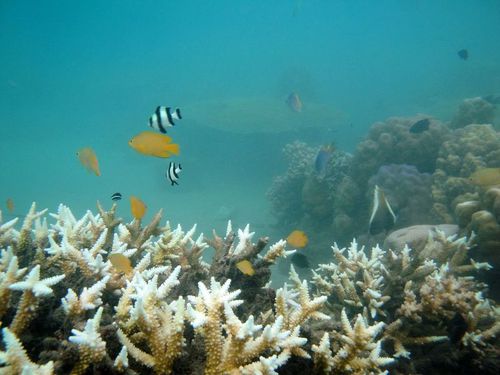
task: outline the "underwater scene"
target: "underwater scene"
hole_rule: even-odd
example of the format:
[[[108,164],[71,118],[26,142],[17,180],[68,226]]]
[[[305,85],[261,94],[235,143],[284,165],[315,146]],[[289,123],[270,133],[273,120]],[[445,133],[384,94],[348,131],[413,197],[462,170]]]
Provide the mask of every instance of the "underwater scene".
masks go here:
[[[455,374],[500,374],[500,151],[500,1],[496,0],[295,0],[71,1],[1,0],[0,13],[0,374]]]

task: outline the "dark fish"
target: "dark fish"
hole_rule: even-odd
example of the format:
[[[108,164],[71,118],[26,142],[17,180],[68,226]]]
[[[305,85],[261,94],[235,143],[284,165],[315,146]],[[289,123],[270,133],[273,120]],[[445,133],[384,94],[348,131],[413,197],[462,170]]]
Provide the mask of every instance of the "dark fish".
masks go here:
[[[469,56],[468,50],[466,49],[462,49],[457,52],[457,53],[459,57],[460,58],[464,60],[467,60]]]
[[[170,162],[167,170],[166,177],[170,180],[172,187],[174,184],[178,185],[178,183],[179,175],[182,170],[181,164],[176,165],[174,162]]]
[[[448,334],[451,343],[455,344],[461,341],[462,338],[466,332],[468,328],[467,322],[464,318],[460,313],[456,312],[452,319],[447,323]]]
[[[411,133],[418,134],[428,130],[430,125],[430,120],[426,118],[415,122],[414,124],[410,126],[409,131]]]
[[[369,231],[371,235],[375,235],[384,231],[391,229],[394,225],[396,221],[396,217],[382,189],[375,185],[372,211],[369,222]]]
[[[174,109],[170,107],[158,106],[153,114],[149,117],[149,126],[163,133],[167,133],[166,128],[169,127],[175,126],[174,120],[178,120],[183,119],[179,108]]]
[[[322,146],[317,155],[315,161],[315,168],[316,172],[320,175],[324,175],[328,164],[332,157],[333,152],[334,150],[333,146],[329,145],[325,146]]]
[[[307,257],[301,253],[295,252],[291,257],[291,262],[296,266],[300,268],[310,268],[310,264]]]
[[[121,193],[117,192],[113,194],[112,193],[111,199],[114,201],[118,201],[122,199],[122,197]]]
[[[297,112],[301,112],[302,108],[302,103],[297,93],[293,92],[292,92],[288,97],[286,101],[285,100],[286,103],[292,111]]]

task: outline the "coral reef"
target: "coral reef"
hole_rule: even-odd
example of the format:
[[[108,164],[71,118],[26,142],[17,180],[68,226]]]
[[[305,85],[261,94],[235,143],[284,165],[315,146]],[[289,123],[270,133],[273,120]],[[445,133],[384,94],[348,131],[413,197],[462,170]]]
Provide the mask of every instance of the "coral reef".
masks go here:
[[[374,324],[371,340],[375,340],[376,333],[381,333],[381,341],[390,345],[383,345],[390,357],[383,358],[381,363],[385,365],[392,362],[390,358],[409,358],[411,352],[413,361],[399,361],[393,365],[403,373],[422,372],[423,363],[412,353],[420,353],[422,345],[446,345],[449,352],[457,345],[470,350],[460,354],[466,356],[478,351],[484,354],[479,348],[487,347],[493,351],[497,343],[494,336],[500,328],[498,309],[493,302],[484,297],[485,287],[469,275],[479,270],[488,270],[492,266],[469,259],[471,241],[464,238],[446,237],[443,232],[437,231],[419,252],[414,252],[407,246],[400,251],[384,251],[378,247],[373,247],[369,256],[354,240],[348,249],[341,249],[336,245],[332,247],[335,262],[320,265],[313,277],[317,295],[328,295],[327,306],[334,316],[341,316],[342,326],[347,315],[359,314],[356,325],[366,328],[370,321]],[[313,350],[323,353],[317,357],[317,364],[323,368],[332,368],[337,356],[331,356],[327,336]],[[363,350],[364,368],[369,369],[377,362],[369,360],[380,354],[380,342],[364,341],[365,346],[357,344],[358,350]],[[463,331],[458,333],[451,332],[446,328],[457,314],[464,321]],[[350,348],[339,349],[345,355],[353,350],[354,340],[343,340]],[[477,337],[479,341],[475,342],[470,337]]]
[[[353,156],[336,151],[329,164],[324,178],[315,173],[312,165],[316,151],[304,143],[296,142],[286,146],[284,152],[288,155],[289,167],[285,175],[276,178],[268,194],[271,201],[274,213],[279,223],[287,227],[300,225],[304,229],[311,229],[319,235],[326,230],[330,230],[338,241],[344,242],[358,236],[366,234],[374,184],[381,186],[387,191],[390,200],[399,211],[397,226],[402,227],[423,222],[432,223],[437,220],[430,220],[428,212],[432,203],[430,184],[432,179],[429,174],[434,172],[438,152],[442,143],[448,138],[449,130],[442,122],[423,115],[406,118],[392,118],[373,124],[366,139],[359,144]],[[429,130],[416,134],[409,131],[411,125],[423,118],[428,118],[430,122]],[[366,222],[366,226],[360,226],[361,222]]]
[[[304,213],[302,203],[302,189],[307,175],[313,170],[313,166],[316,150],[303,142],[296,141],[283,147],[283,153],[288,163],[288,168],[285,174],[275,177],[272,184],[267,193],[267,196],[271,203],[273,213],[279,221],[288,224],[299,222]]]
[[[106,213],[99,204],[99,214],[95,215],[88,211],[81,219],[76,219],[68,207],[60,205],[51,225],[36,223],[45,212],[37,212],[34,203],[19,232],[15,228],[16,220],[0,224],[1,255],[0,270],[0,296],[2,300],[2,321],[6,351],[1,353],[0,360],[6,366],[1,370],[18,372],[30,369],[38,373],[60,373],[85,374],[91,366],[107,372],[128,371],[129,367],[145,366],[157,373],[173,373],[176,365],[196,374],[204,368],[205,373],[239,372],[250,373],[257,371],[272,373],[293,355],[308,358],[309,354],[301,348],[308,340],[300,336],[301,326],[311,318],[328,318],[319,312],[326,298],[309,299],[307,282],[302,283],[295,272],[291,272],[292,290],[285,287],[274,294],[266,286],[270,277],[269,267],[280,257],[285,257],[294,251],[287,249],[284,239],[269,247],[263,256],[258,255],[268,244],[266,237],[252,243],[253,234],[248,225],[234,233],[229,222],[224,239],[215,234],[212,240],[206,239],[216,250],[212,264],[203,263],[200,255],[208,245],[202,235],[192,240],[196,226],[185,233],[181,227],[160,226],[161,212],[144,228],[138,220],[125,224],[115,217],[115,207]],[[44,320],[51,314],[51,325],[42,325],[34,346],[39,357],[52,359],[42,366],[31,361],[22,345],[23,333],[42,308],[45,312]],[[243,275],[235,266],[242,258],[251,261],[256,271],[254,276]],[[107,257],[118,253],[130,261],[132,272],[115,265]],[[31,270],[19,269],[19,250],[26,252],[25,259],[32,259]],[[60,295],[60,303],[43,303],[42,297],[54,295]],[[194,327],[196,335],[188,340],[189,330],[186,321]],[[255,300],[264,295],[268,303],[256,304]],[[257,314],[265,312],[267,306],[269,311],[261,317],[251,315],[252,307]],[[64,339],[54,347],[51,337]],[[228,290],[231,283],[246,289]],[[196,355],[202,349],[206,356]],[[243,299],[234,300],[240,293]],[[210,279],[210,289],[205,286]],[[45,342],[52,343],[44,349]]]
[[[284,147],[283,152],[289,164],[287,171],[284,175],[276,177],[267,194],[272,204],[273,212],[278,219],[289,225],[303,224],[307,222],[330,221],[333,213],[333,202],[337,188],[343,177],[349,173],[351,155],[338,150],[334,151],[327,164],[324,172],[318,173],[314,168],[314,162],[319,148],[313,148],[302,142],[296,141]]]
[[[436,170],[433,174],[432,196],[434,201],[432,213],[436,221],[443,223],[454,223],[453,213],[456,205],[466,201],[477,200],[481,187],[475,185],[469,180],[469,176],[477,170],[486,167],[498,167],[500,163],[500,133],[494,130],[491,125],[482,125],[472,124],[454,131],[448,140],[443,143],[439,151],[436,163]]]
[[[360,184],[365,183],[371,176],[375,174],[380,166],[390,164],[405,164],[415,166],[420,173],[432,173],[435,168],[435,163],[439,149],[449,132],[448,128],[438,120],[419,115],[419,116],[406,118],[392,117],[383,122],[378,122],[372,125],[366,139],[358,144],[353,161],[353,177]],[[414,134],[409,131],[410,126],[422,118],[429,118],[430,126],[428,130],[419,134]]]
[[[439,225],[416,225],[399,229],[392,232],[385,238],[383,248],[387,249],[391,249],[394,251],[402,251],[407,246],[417,252],[420,252],[425,246],[429,240],[429,236],[433,237],[442,232],[447,237],[459,234],[459,229],[458,225],[452,224],[441,224]]]
[[[0,373],[75,374],[98,373],[219,374],[263,374],[314,373],[322,374],[383,373],[389,368],[405,373],[426,371],[421,348],[430,345],[441,345],[461,358],[472,359],[468,368],[474,369],[491,358],[499,329],[498,307],[485,297],[486,287],[471,276],[477,271],[491,268],[487,263],[469,260],[470,242],[464,238],[454,239],[437,230],[420,251],[372,248],[370,256],[354,241],[348,249],[333,248],[335,263],[321,264],[313,279],[315,294],[311,295],[308,281],[300,279],[292,266],[289,276],[290,283],[277,290],[270,288],[271,266],[279,258],[293,254],[283,239],[269,246],[267,237],[255,240],[250,226],[234,231],[229,221],[224,236],[194,237],[196,226],[185,232],[180,226],[161,225],[161,211],[146,226],[136,220],[126,224],[115,216],[117,210],[104,211],[100,205],[98,215],[88,211],[78,220],[67,206],[60,205],[48,224],[33,205],[20,230],[15,229],[16,221],[0,222],[0,296],[2,304],[3,349],[0,353]],[[458,315],[466,327],[458,332],[446,328]],[[211,263],[204,262],[202,254],[209,245],[216,250]],[[245,275],[236,265],[243,260],[249,262],[254,272]],[[31,260],[23,269],[19,267],[20,255]],[[111,256],[118,254],[124,262],[114,263]],[[412,361],[407,360],[411,351]]]
[[[450,123],[450,127],[454,129],[464,127],[471,124],[492,124],[495,117],[495,106],[486,100],[480,97],[475,97],[466,99],[461,103],[456,113]]]
[[[455,212],[460,228],[461,233],[468,235],[474,234],[477,247],[476,256],[479,261],[487,261],[492,264],[493,270],[483,277],[491,287],[493,296],[496,300],[500,300],[500,186],[495,186],[480,192],[477,200],[472,200],[463,202],[456,205]]]
[[[368,182],[370,199],[375,185],[377,185],[382,189],[392,208],[397,214],[397,226],[399,228],[425,222],[429,223],[428,218],[428,214],[432,206],[431,187],[431,175],[427,173],[420,173],[415,166],[403,164],[403,165],[390,164],[381,166],[376,174],[370,178]]]

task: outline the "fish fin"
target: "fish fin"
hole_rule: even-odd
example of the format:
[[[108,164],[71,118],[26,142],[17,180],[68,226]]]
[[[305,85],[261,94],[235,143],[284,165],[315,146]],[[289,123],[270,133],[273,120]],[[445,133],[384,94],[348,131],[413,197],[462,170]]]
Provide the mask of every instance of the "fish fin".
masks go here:
[[[371,235],[375,235],[384,231],[391,229],[394,225],[396,221],[396,216],[393,211],[382,189],[375,185],[374,196],[374,200],[373,207],[369,222],[369,232]]]
[[[180,146],[177,144],[168,144],[166,148],[166,151],[171,154],[179,155],[180,151]]]
[[[182,117],[181,112],[179,108],[176,108],[175,113],[177,115],[178,119],[182,119]]]

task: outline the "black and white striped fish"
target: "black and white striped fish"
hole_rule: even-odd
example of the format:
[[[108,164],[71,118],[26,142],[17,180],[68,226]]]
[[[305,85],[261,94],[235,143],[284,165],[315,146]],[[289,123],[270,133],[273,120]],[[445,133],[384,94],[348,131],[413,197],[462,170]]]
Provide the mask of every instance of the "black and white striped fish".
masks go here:
[[[178,185],[177,179],[178,180],[179,179],[179,175],[182,170],[182,168],[180,164],[179,163],[177,167],[174,162],[170,162],[166,173],[166,177],[170,180],[172,187],[174,184]]]
[[[149,126],[163,133],[167,133],[166,129],[169,127],[175,126],[174,120],[178,120],[182,119],[181,112],[179,108],[174,109],[170,107],[158,106],[153,114],[149,117]]]

